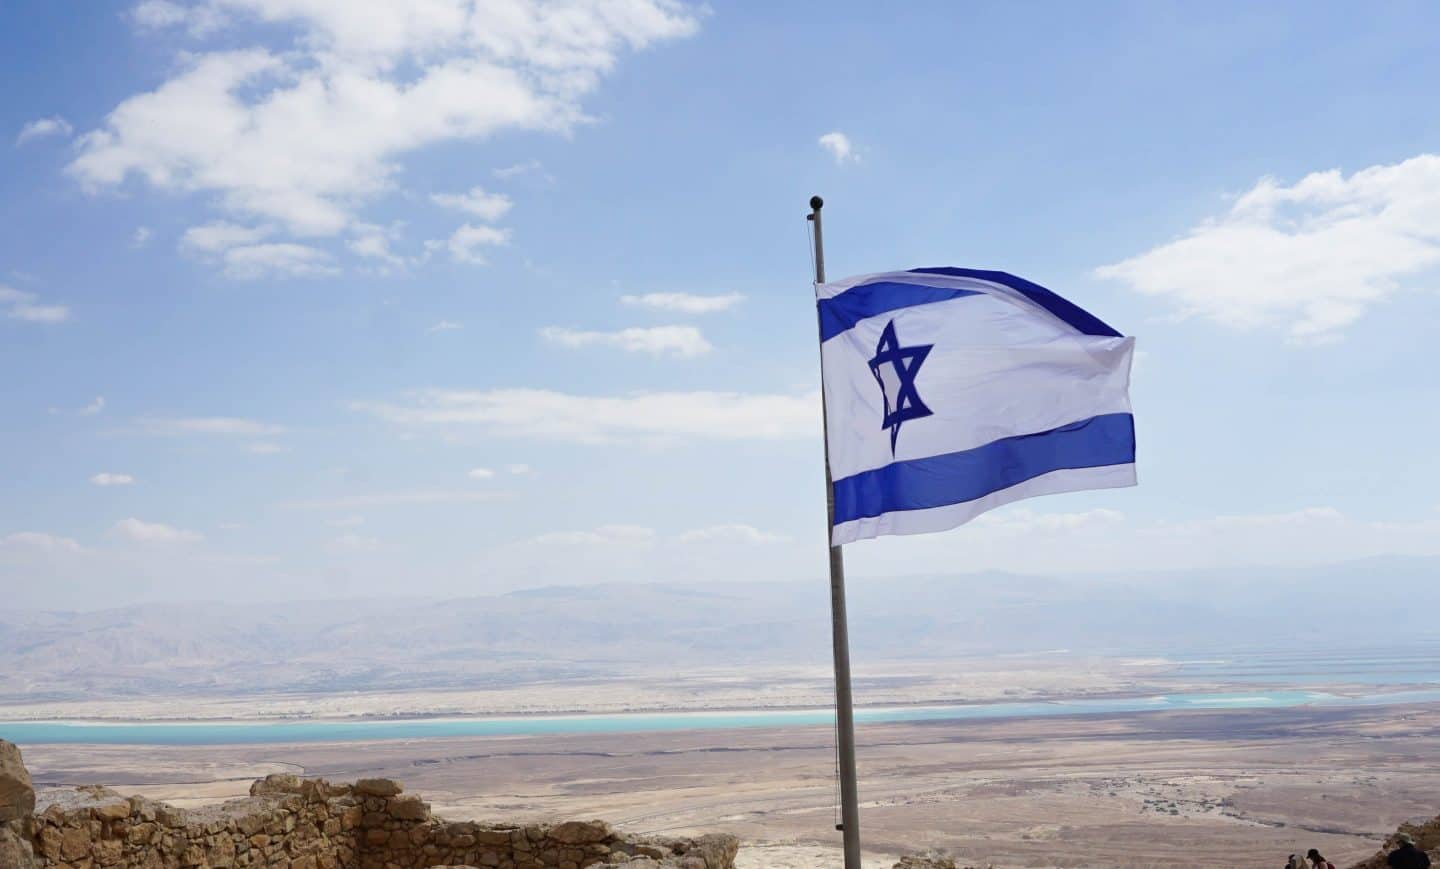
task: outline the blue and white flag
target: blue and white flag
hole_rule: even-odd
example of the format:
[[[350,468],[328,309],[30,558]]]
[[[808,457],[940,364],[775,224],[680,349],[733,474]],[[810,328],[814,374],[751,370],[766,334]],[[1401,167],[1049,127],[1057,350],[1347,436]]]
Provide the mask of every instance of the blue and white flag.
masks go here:
[[[926,533],[955,527],[997,506],[1037,495],[1135,485],[1135,439],[1128,389],[1134,341],[1055,293],[1007,273],[952,267],[875,274],[817,285],[828,444],[835,507],[833,545],[884,535]]]

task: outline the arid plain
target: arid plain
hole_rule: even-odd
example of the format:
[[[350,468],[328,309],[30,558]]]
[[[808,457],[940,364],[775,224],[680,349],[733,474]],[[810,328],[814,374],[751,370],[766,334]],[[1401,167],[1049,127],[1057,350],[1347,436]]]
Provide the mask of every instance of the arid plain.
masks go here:
[[[865,838],[873,864],[887,866],[901,853],[940,848],[975,864],[1002,866],[1276,866],[1294,851],[1316,846],[1339,864],[1370,855],[1401,820],[1440,814],[1440,704],[1336,709],[1233,710],[867,725],[860,730],[860,757]],[[732,831],[746,840],[742,865],[750,867],[822,867],[836,864],[832,733],[826,726],[789,728],[236,746],[27,746],[25,755],[38,784],[95,782],[192,806],[240,795],[255,777],[281,770],[342,780],[362,776],[392,776],[432,801],[437,812],[455,818],[513,819],[601,817],[636,832]]]

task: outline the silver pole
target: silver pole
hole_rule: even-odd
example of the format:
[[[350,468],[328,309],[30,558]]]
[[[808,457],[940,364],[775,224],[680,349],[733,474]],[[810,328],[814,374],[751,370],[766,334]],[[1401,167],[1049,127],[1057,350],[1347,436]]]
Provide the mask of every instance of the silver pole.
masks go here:
[[[841,546],[829,545],[829,565],[832,617],[832,635],[836,692],[837,738],[838,761],[841,787],[842,821],[838,828],[843,832],[844,869],[861,869],[861,854],[855,744],[843,553]],[[815,280],[818,285],[825,282],[821,212],[823,201],[818,195],[809,199],[812,211],[808,218],[813,223],[815,267]],[[827,514],[827,542],[833,539],[834,513],[834,498],[828,449],[828,419],[824,417],[823,364],[822,367],[822,429],[825,439],[825,471]]]

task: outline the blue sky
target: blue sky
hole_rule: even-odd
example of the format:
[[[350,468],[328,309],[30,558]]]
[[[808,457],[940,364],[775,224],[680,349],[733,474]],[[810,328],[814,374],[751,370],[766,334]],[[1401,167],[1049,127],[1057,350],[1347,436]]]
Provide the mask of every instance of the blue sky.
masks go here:
[[[989,568],[1098,574],[1167,568],[1308,563],[1385,554],[1440,554],[1439,390],[1429,356],[1440,307],[1440,114],[1434,110],[1440,13],[1429,4],[909,4],[899,13],[868,5],[603,3],[151,0],[81,14],[68,5],[21,1],[0,12],[0,135],[0,580],[29,605],[85,607],[152,599],[480,593],[544,583],[822,578],[824,537],[814,325],[804,213],[811,193],[825,195],[830,276],[936,264],[1007,269],[1065,294],[1139,340],[1134,396],[1140,438],[1140,487],[1027,501],[947,534],[855,544],[847,555],[857,576]]]

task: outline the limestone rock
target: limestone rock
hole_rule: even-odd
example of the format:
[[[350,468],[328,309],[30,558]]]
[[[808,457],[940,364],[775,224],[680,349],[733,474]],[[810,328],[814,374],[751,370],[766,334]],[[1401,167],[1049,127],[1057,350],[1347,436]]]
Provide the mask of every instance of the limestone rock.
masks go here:
[[[557,842],[568,845],[590,844],[605,841],[613,836],[613,831],[608,824],[603,821],[570,821],[559,824],[551,828],[549,832],[549,837]]]
[[[400,820],[428,820],[430,816],[430,807],[417,796],[411,795],[405,795],[391,798],[388,806],[391,817]]]
[[[357,792],[364,795],[383,797],[389,797],[397,795],[403,792],[403,786],[394,780],[381,778],[361,779],[356,782],[354,787]]]
[[[0,867],[19,869],[34,869],[37,865],[35,860],[31,843],[20,835],[14,824],[0,823]]]
[[[260,780],[255,781],[251,786],[249,791],[252,796],[299,793],[301,789],[301,781],[298,776],[291,774],[271,774]]]
[[[708,834],[697,838],[683,854],[688,859],[698,858],[699,866],[705,869],[729,869],[733,867],[739,846],[738,837],[726,834]]]
[[[19,748],[8,741],[0,740],[0,823],[16,820],[33,813],[35,805],[35,794],[29,774],[24,765]]]

